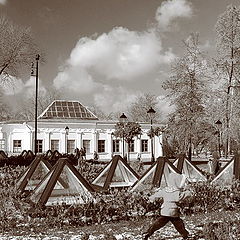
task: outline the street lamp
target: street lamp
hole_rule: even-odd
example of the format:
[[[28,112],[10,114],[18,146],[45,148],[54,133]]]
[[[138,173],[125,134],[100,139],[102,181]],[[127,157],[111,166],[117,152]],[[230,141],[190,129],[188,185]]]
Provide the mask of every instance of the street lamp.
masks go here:
[[[219,120],[216,122],[215,123],[216,126],[218,130],[217,134],[218,132],[218,145],[219,157],[221,157],[221,132],[220,131],[222,127],[222,122]]]
[[[125,134],[125,129],[124,129],[126,121],[127,121],[127,118],[125,114],[123,112],[122,115],[120,117],[120,121],[123,125],[123,144],[122,142],[123,146],[122,144],[123,149],[122,147],[123,151],[123,159],[124,157],[124,142],[125,138],[124,140]]]
[[[151,160],[153,163],[154,159],[153,146],[153,127],[152,127],[154,115],[155,115],[156,111],[151,107],[147,112],[147,114],[148,114],[150,118],[151,128],[151,136],[150,134],[151,142]]]
[[[39,62],[40,56],[41,55],[37,54],[35,60],[36,60],[36,64],[35,73],[34,70],[34,63],[32,63],[31,76],[35,76],[36,77],[36,81],[35,98],[35,127],[34,144],[34,150],[36,156],[37,153],[37,118],[38,112],[37,108],[38,96],[38,76],[39,68],[38,70],[39,66],[38,67]]]
[[[67,145],[68,140],[69,128],[70,127],[66,126],[65,129],[66,136],[65,134],[66,137],[65,142],[66,150],[65,148],[67,155],[68,153],[68,145],[67,147],[68,143]]]

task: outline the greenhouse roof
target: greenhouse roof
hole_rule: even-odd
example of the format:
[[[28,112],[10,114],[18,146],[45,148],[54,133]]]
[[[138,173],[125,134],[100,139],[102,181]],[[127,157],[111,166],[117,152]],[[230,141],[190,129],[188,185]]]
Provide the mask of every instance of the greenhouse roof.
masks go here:
[[[39,119],[72,119],[91,120],[98,120],[98,118],[88,109],[84,106],[78,101],[54,100],[48,107],[47,107],[39,117]]]

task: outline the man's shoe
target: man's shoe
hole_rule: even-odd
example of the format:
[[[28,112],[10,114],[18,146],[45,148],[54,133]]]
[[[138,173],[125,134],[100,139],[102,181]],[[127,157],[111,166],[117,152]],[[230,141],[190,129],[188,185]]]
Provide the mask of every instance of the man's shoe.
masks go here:
[[[149,240],[147,239],[151,236],[147,233],[143,233],[143,240]]]

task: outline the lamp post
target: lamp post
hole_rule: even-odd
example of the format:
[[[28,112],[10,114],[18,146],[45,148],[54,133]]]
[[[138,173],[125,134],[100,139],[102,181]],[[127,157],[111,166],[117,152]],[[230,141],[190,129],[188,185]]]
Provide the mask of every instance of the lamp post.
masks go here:
[[[68,126],[67,126],[66,125],[65,130],[66,136],[65,134],[66,137],[65,142],[66,150],[65,148],[67,155],[68,153],[68,145],[67,147],[68,143],[67,144],[68,140],[69,128]]]
[[[39,65],[38,67],[39,63],[40,56],[41,55],[37,54],[35,60],[36,60],[36,64],[35,73],[34,72],[34,63],[32,63],[31,76],[35,76],[36,77],[36,81],[35,98],[35,127],[34,144],[34,151],[36,156],[37,152],[37,119],[38,111],[37,107],[38,97],[38,79]]]
[[[153,163],[154,159],[153,146],[153,128],[152,126],[153,122],[153,118],[156,112],[152,107],[147,111],[147,115],[148,114],[150,118],[151,128],[151,136],[150,134],[151,142],[151,160]]]
[[[123,151],[122,150],[123,153],[122,154],[124,159],[124,153],[125,155],[124,150],[124,145],[125,135],[125,131],[124,127],[125,129],[125,124],[127,120],[127,118],[125,114],[123,112],[122,115],[120,117],[120,121],[123,125],[123,141],[122,145],[123,143],[122,147]]]
[[[218,145],[219,157],[221,157],[221,134],[222,122],[219,120],[216,122],[215,123],[216,126],[218,130],[217,134],[218,132]]]

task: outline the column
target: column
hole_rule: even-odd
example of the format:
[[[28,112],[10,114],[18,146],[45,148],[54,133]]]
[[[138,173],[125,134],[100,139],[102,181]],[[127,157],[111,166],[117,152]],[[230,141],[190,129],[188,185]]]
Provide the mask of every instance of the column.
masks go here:
[[[137,138],[136,141],[136,151],[137,153],[141,153],[141,138]]]
[[[51,147],[50,142],[50,138],[51,132],[46,131],[44,134],[44,145],[43,152],[47,152]]]
[[[92,152],[99,150],[98,149],[98,142],[99,134],[97,130],[95,130],[93,134],[93,147]]]
[[[107,136],[106,149],[107,154],[108,152],[107,158],[110,159],[112,158],[112,154],[113,150],[112,145],[112,140],[113,140],[111,132],[107,132]]]
[[[66,136],[66,132],[64,131],[65,132],[61,132],[60,143],[59,152],[62,153],[66,153],[67,145]]]
[[[12,132],[9,133],[8,142],[8,150],[7,148],[8,153],[11,152],[13,152],[13,145],[12,136]]]
[[[82,144],[82,132],[81,131],[77,131],[76,134],[76,148],[80,149],[79,150],[83,147]]]
[[[33,134],[34,136],[34,133],[31,129],[29,132],[30,140],[30,149],[34,152],[35,149],[34,148],[35,145],[33,141],[34,139]]]

